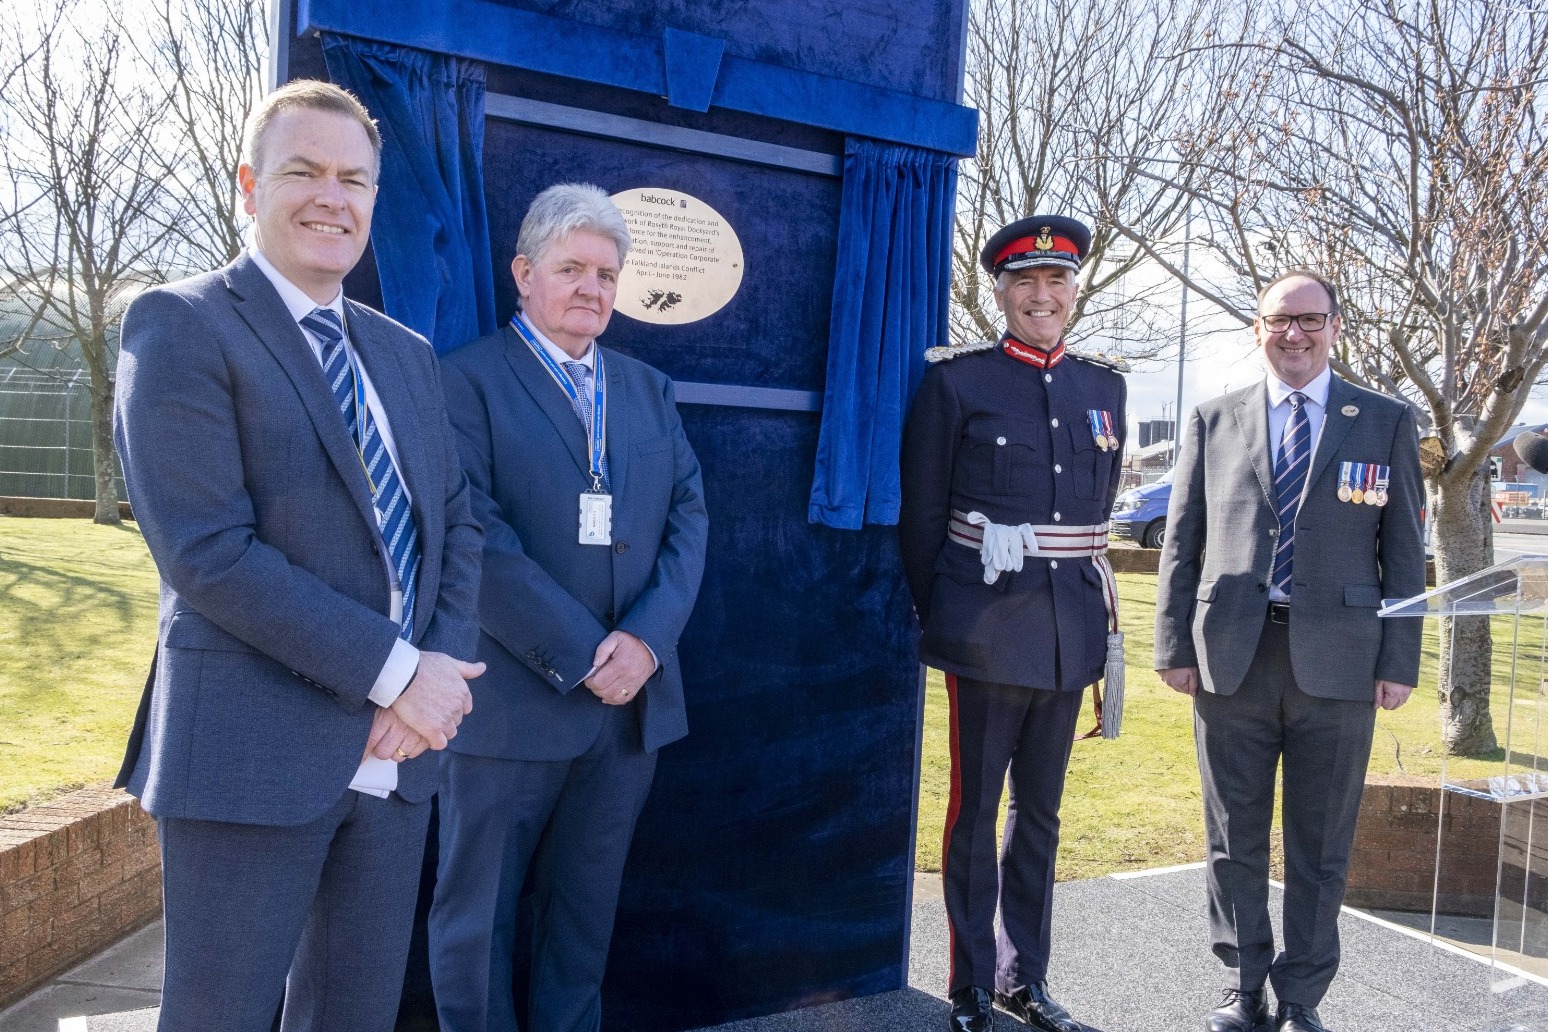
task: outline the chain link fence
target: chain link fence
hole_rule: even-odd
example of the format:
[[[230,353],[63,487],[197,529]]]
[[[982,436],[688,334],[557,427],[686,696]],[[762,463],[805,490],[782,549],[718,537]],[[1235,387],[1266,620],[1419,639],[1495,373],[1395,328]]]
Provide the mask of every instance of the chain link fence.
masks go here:
[[[91,500],[95,498],[89,375],[83,370],[44,371],[13,365],[0,366],[0,495]],[[125,497],[121,474],[118,478],[119,498]]]

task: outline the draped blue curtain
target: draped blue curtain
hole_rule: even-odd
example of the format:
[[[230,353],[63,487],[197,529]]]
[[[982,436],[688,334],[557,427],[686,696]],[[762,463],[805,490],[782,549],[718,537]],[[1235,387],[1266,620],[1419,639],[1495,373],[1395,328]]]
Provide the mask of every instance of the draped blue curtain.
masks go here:
[[[896,524],[900,505],[899,451],[903,421],[924,369],[923,350],[946,342],[956,157],[939,152],[857,138],[847,140],[823,413],[809,507],[809,521],[841,529],[859,529],[864,524]]]
[[[495,330],[494,292],[482,171],[485,77],[482,63],[325,33],[323,47],[330,80],[354,93],[377,119],[384,139],[378,208],[383,216],[373,220],[372,241],[386,313],[426,336],[440,353]]]

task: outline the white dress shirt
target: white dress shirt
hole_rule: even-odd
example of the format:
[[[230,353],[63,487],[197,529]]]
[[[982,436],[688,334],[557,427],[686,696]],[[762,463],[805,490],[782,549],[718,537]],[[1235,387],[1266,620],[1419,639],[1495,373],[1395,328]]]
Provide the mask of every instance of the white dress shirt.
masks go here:
[[[385,409],[350,339],[341,290],[327,305],[319,305],[278,271],[256,246],[248,248],[250,256],[275,288],[292,318],[296,321],[320,366],[322,362],[322,344],[311,332],[300,326],[301,320],[318,307],[331,309],[339,318],[344,331],[344,344],[362,386],[366,404],[391,459],[398,471],[406,502],[412,501]],[[400,637],[395,643],[368,696],[371,701],[384,708],[391,706],[418,670],[419,650]],[[384,796],[397,786],[397,764],[367,756],[350,787],[370,794]],[[392,611],[389,615],[396,623],[401,621],[402,592],[388,552],[384,547],[381,552],[385,573],[392,592]]]

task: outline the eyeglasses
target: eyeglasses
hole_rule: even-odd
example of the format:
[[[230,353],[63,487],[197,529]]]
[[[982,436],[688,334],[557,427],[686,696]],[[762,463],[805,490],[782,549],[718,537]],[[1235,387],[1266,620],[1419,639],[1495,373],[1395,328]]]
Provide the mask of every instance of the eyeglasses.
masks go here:
[[[1277,333],[1286,331],[1293,320],[1303,331],[1310,332],[1321,330],[1326,324],[1328,317],[1333,313],[1317,312],[1311,312],[1292,315],[1285,314],[1260,316],[1259,320],[1268,331]]]

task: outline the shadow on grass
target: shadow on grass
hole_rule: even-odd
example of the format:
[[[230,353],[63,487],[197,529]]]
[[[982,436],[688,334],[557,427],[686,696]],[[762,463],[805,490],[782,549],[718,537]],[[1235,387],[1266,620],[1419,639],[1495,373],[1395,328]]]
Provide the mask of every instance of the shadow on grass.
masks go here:
[[[70,653],[120,647],[122,634],[134,626],[136,606],[154,606],[154,597],[145,598],[145,590],[109,584],[96,577],[62,572],[55,568],[15,558],[0,557],[0,598],[5,598],[7,622],[14,629],[19,647],[57,656]]]

